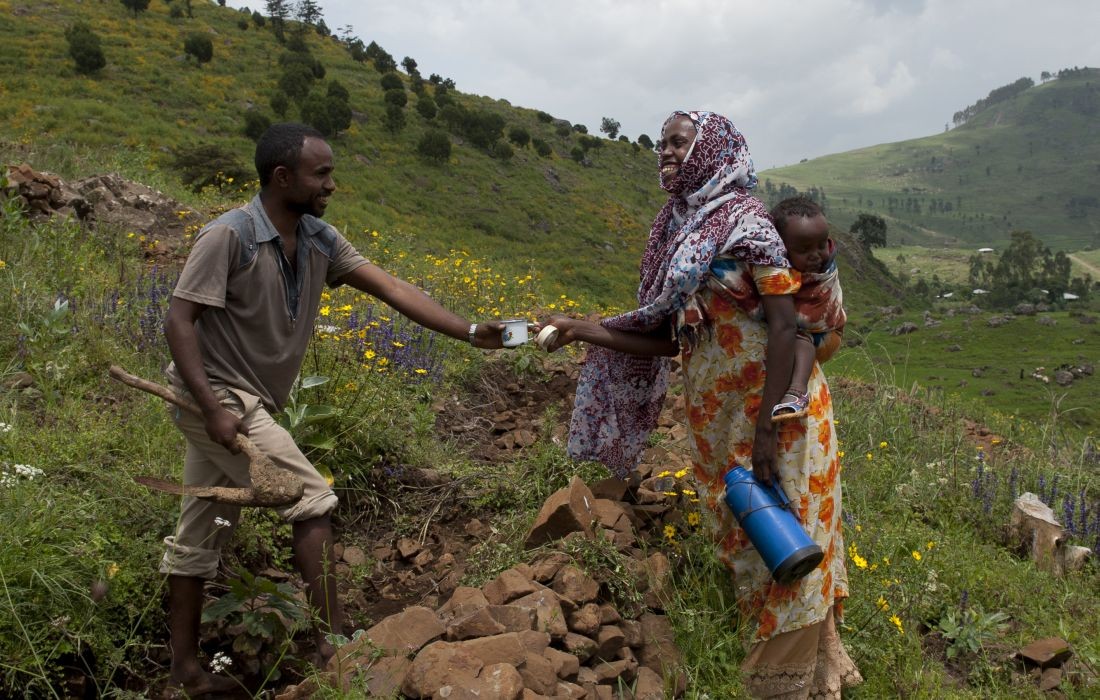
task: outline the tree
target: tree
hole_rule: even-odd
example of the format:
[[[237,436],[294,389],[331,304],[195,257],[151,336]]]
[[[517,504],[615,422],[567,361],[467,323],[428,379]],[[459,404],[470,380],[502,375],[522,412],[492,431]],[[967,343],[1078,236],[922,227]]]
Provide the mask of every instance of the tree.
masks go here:
[[[539,121],[543,123],[552,123],[553,119],[552,115],[544,111],[539,111],[536,116]]]
[[[654,143],[648,135],[643,133],[638,136],[637,142],[640,146],[649,150],[654,150]]]
[[[267,15],[271,18],[273,25],[280,28],[284,25],[286,20],[290,15],[290,9],[286,0],[266,0],[265,5],[267,11]]]
[[[508,133],[509,140],[517,146],[524,149],[530,141],[530,134],[524,127],[512,127]]]
[[[401,62],[401,65],[409,76],[419,75],[418,66],[417,62],[410,57],[406,56]]]
[[[884,247],[887,241],[887,224],[882,217],[861,212],[849,229],[851,233],[855,234],[865,248]]]
[[[135,17],[141,12],[147,10],[151,0],[121,0],[121,2],[126,8],[130,10]]]
[[[589,129],[583,124],[578,123],[573,125],[572,128],[573,131],[583,134],[587,134]]]
[[[245,124],[243,132],[247,137],[254,141],[258,141],[271,124],[270,120],[267,116],[256,110],[250,110],[245,113]]]
[[[309,25],[316,25],[322,18],[322,11],[318,4],[313,0],[298,0],[295,14],[298,20]]]
[[[601,121],[600,131],[607,134],[608,138],[613,140],[616,139],[621,128],[621,123],[611,117],[603,117]]]
[[[272,95],[269,101],[269,103],[274,113],[280,117],[285,117],[289,106],[289,99],[286,93],[280,90],[276,90]]]
[[[452,146],[449,137],[444,131],[437,129],[431,129],[422,136],[417,145],[417,150],[420,155],[431,161],[438,163],[446,162],[450,158]]]
[[[193,56],[200,65],[211,61],[213,56],[213,45],[211,39],[206,35],[198,33],[191,33],[185,38],[184,47],[185,54]]]
[[[265,26],[266,22],[266,18],[262,14],[257,11],[253,11],[251,14],[252,21],[257,28],[261,28]]]
[[[417,111],[424,119],[429,120],[433,119],[437,113],[436,103],[428,95],[423,95],[418,99],[416,107]]]
[[[94,73],[106,65],[106,59],[101,47],[100,37],[91,30],[90,26],[83,22],[77,22],[65,30],[65,36],[69,45],[69,55],[74,61],[77,71],[86,74]]]
[[[396,73],[390,72],[381,75],[380,84],[384,91],[395,90],[403,90],[404,86],[402,80]]]
[[[408,101],[407,93],[402,89],[397,90],[386,90],[384,93],[384,100],[387,105],[395,105],[399,108],[402,108],[406,106]]]
[[[552,149],[548,143],[540,139],[532,139],[532,144],[537,154],[541,157],[548,157],[552,154]]]
[[[396,133],[400,131],[405,127],[406,121],[404,110],[400,107],[394,104],[387,104],[385,114],[383,121],[384,126],[392,133]]]
[[[507,142],[499,141],[494,143],[491,150],[491,154],[493,157],[503,161],[509,161],[514,155],[514,150]]]
[[[1042,71],[1040,77],[1042,82],[1044,83],[1050,80],[1054,76],[1048,71]]]
[[[313,72],[305,65],[301,63],[292,63],[284,67],[284,72],[278,82],[278,86],[287,97],[299,103],[307,97],[314,81]]]

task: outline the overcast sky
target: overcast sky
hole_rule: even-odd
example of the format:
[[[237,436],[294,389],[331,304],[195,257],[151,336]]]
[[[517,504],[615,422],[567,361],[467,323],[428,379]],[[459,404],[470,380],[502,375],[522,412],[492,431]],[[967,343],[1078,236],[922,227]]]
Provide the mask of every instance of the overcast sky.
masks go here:
[[[727,114],[745,135],[759,170],[835,152],[940,133],[956,111],[1015,79],[1072,66],[1100,66],[1100,1],[1096,0],[774,0],[770,2],[661,0],[396,0],[320,0],[326,24],[335,32],[347,25],[366,43],[376,41],[399,62],[407,55],[415,59],[423,76],[436,73],[454,80],[460,91],[506,99],[514,105],[540,109],[598,132],[602,116],[616,118],[631,140],[644,132],[656,140],[661,122],[673,108],[704,109]],[[264,10],[264,0],[230,0],[229,5]]]

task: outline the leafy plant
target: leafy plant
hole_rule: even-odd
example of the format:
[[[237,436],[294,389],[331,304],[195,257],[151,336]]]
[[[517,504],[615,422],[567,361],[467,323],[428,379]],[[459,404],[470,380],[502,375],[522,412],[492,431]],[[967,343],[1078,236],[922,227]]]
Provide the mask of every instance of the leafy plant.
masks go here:
[[[945,614],[937,624],[937,628],[949,642],[946,653],[949,660],[965,654],[976,655],[983,651],[984,645],[1001,634],[1007,627],[1008,614],[1001,612],[985,613],[975,607],[970,607],[957,613],[953,610]]]
[[[264,577],[254,575],[242,568],[238,578],[229,582],[229,592],[203,610],[202,622],[219,622],[235,635],[232,647],[235,652],[253,657],[259,657],[265,652],[270,653],[284,645],[307,620],[307,616],[301,605],[294,597],[294,589],[287,583],[276,583]]]
[[[342,412],[339,407],[326,404],[310,404],[300,401],[299,395],[301,391],[308,390],[328,383],[330,378],[322,376],[308,376],[297,380],[284,410],[276,417],[276,421],[289,432],[299,444],[319,449],[330,450],[336,447],[337,424]]]

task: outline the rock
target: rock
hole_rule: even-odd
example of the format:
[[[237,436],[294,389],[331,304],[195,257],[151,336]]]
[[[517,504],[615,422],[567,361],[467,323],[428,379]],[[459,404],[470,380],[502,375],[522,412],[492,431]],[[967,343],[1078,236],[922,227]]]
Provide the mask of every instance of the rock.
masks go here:
[[[917,331],[919,328],[915,323],[907,321],[897,326],[891,331],[891,335],[895,336],[909,334]]]
[[[534,609],[536,617],[536,631],[546,632],[555,639],[562,639],[568,632],[564,614],[559,598],[553,590],[543,589],[513,601],[512,604],[521,608]]]
[[[481,608],[460,618],[456,617],[446,628],[446,640],[451,641],[459,641],[477,637],[485,637],[502,634],[507,630],[493,617],[488,608]]]
[[[516,668],[507,664],[495,664],[483,668],[477,679],[479,688],[474,689],[479,691],[475,697],[486,700],[490,698],[497,698],[501,700],[514,700],[522,696],[524,685],[523,678]]]
[[[489,603],[481,589],[463,586],[459,586],[452,594],[450,598],[437,612],[441,618],[448,619],[456,616],[456,611],[463,610],[464,615],[477,608],[488,607]]]
[[[1036,314],[1036,309],[1033,304],[1025,303],[1019,303],[1014,307],[1013,312],[1016,315],[1032,316]]]
[[[596,642],[589,637],[570,632],[562,638],[562,645],[567,652],[577,657],[582,663],[590,658],[595,652],[597,648]]]
[[[1013,317],[1008,315],[1000,315],[998,316],[993,316],[987,319],[987,325],[994,328],[1002,326],[1013,320]]]
[[[599,583],[575,566],[568,565],[561,568],[556,575],[552,584],[553,591],[577,604],[584,604],[595,600],[599,593]]]
[[[1060,665],[1072,656],[1072,650],[1068,642],[1059,638],[1046,638],[1031,643],[1016,652],[1016,657],[1028,663],[1044,668]]]
[[[414,606],[386,618],[366,631],[365,637],[369,638],[370,642],[390,655],[406,655],[414,653],[430,642],[440,637],[445,633],[445,629],[437,614],[428,608]],[[342,650],[354,643],[348,643]]]
[[[515,569],[508,569],[486,584],[482,589],[488,602],[493,605],[501,605],[522,597],[544,587],[525,576]]]
[[[1064,370],[1057,370],[1053,377],[1055,382],[1060,386],[1065,387],[1071,385],[1075,378],[1074,374],[1070,371]]]
[[[962,346],[958,344],[953,344],[946,347],[945,350],[947,352],[958,352],[962,350]]]
[[[524,662],[528,652],[517,633],[506,633],[485,637],[477,638],[455,643],[457,647],[477,657],[486,665],[501,663],[508,663],[518,668]]]
[[[613,501],[623,501],[626,494],[628,485],[626,481],[613,477],[608,477],[592,485],[591,490],[595,498]]]
[[[567,554],[556,552],[536,561],[533,567],[533,580],[543,583],[550,583],[562,566],[569,564],[572,560]]]
[[[544,650],[543,655],[553,665],[556,674],[560,679],[567,680],[575,679],[580,669],[580,660],[572,654],[552,648],[548,648]]]
[[[401,686],[401,692],[414,698],[431,697],[444,686],[453,685],[461,681],[472,681],[485,665],[481,659],[453,643],[438,641],[427,646],[418,653],[412,663]]]
[[[682,658],[679,650],[675,643],[675,638],[670,621],[667,616],[644,612],[639,618],[643,641],[642,646],[637,649],[637,656],[640,663],[660,673],[664,679],[674,678],[679,674]]]
[[[595,498],[581,479],[574,477],[568,486],[551,495],[545,502],[525,540],[525,547],[530,548],[559,539],[572,532],[580,532],[589,538],[593,537],[592,526],[592,504]]]
[[[421,551],[422,547],[418,542],[409,538],[400,538],[395,546],[397,551],[401,558],[408,560],[412,558]]]
[[[501,625],[504,632],[521,632],[535,629],[536,619],[535,610],[530,608],[521,608],[513,605],[497,606],[490,605],[486,609],[495,621]]]
[[[589,637],[594,637],[600,628],[601,623],[599,606],[594,603],[590,603],[569,614],[568,619],[568,626],[570,630],[579,634]]]
[[[1067,549],[1064,530],[1054,517],[1052,510],[1033,493],[1025,492],[1016,499],[1010,522],[1010,531],[1014,540],[1029,554],[1039,567],[1061,577],[1070,567],[1081,564],[1081,555],[1076,552],[1070,551],[1073,560],[1067,564]]]
[[[608,661],[619,658],[619,652],[625,647],[625,638],[621,629],[617,626],[612,625],[608,625],[600,628],[597,633],[596,640],[597,647],[594,655],[598,659]]]
[[[617,684],[620,679],[628,684],[633,681],[637,668],[637,663],[629,660],[619,660],[617,661],[601,662],[593,667],[597,677],[597,681],[602,684]]]
[[[635,700],[664,700],[665,696],[664,683],[660,675],[648,667],[642,666],[637,669],[636,676],[636,682],[633,696]]]
[[[544,695],[552,695],[555,691],[559,679],[554,664],[542,655],[528,652],[524,663],[518,669],[526,687]]]
[[[355,546],[349,546],[344,548],[341,558],[347,563],[352,566],[361,566],[365,564],[367,559],[365,552],[362,548]]]
[[[1048,327],[1054,327],[1057,323],[1056,319],[1048,316],[1041,316],[1036,319],[1036,323],[1043,326]]]

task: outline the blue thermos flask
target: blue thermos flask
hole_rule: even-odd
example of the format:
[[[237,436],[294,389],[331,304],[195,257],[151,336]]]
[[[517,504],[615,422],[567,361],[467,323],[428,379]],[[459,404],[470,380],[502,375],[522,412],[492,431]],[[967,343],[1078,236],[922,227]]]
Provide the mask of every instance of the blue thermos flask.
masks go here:
[[[788,509],[789,501],[780,486],[766,486],[757,482],[750,471],[738,465],[725,475],[725,501],[759,553],[776,581],[782,584],[793,583],[817,567],[824,557],[823,551],[806,533],[793,513]]]

